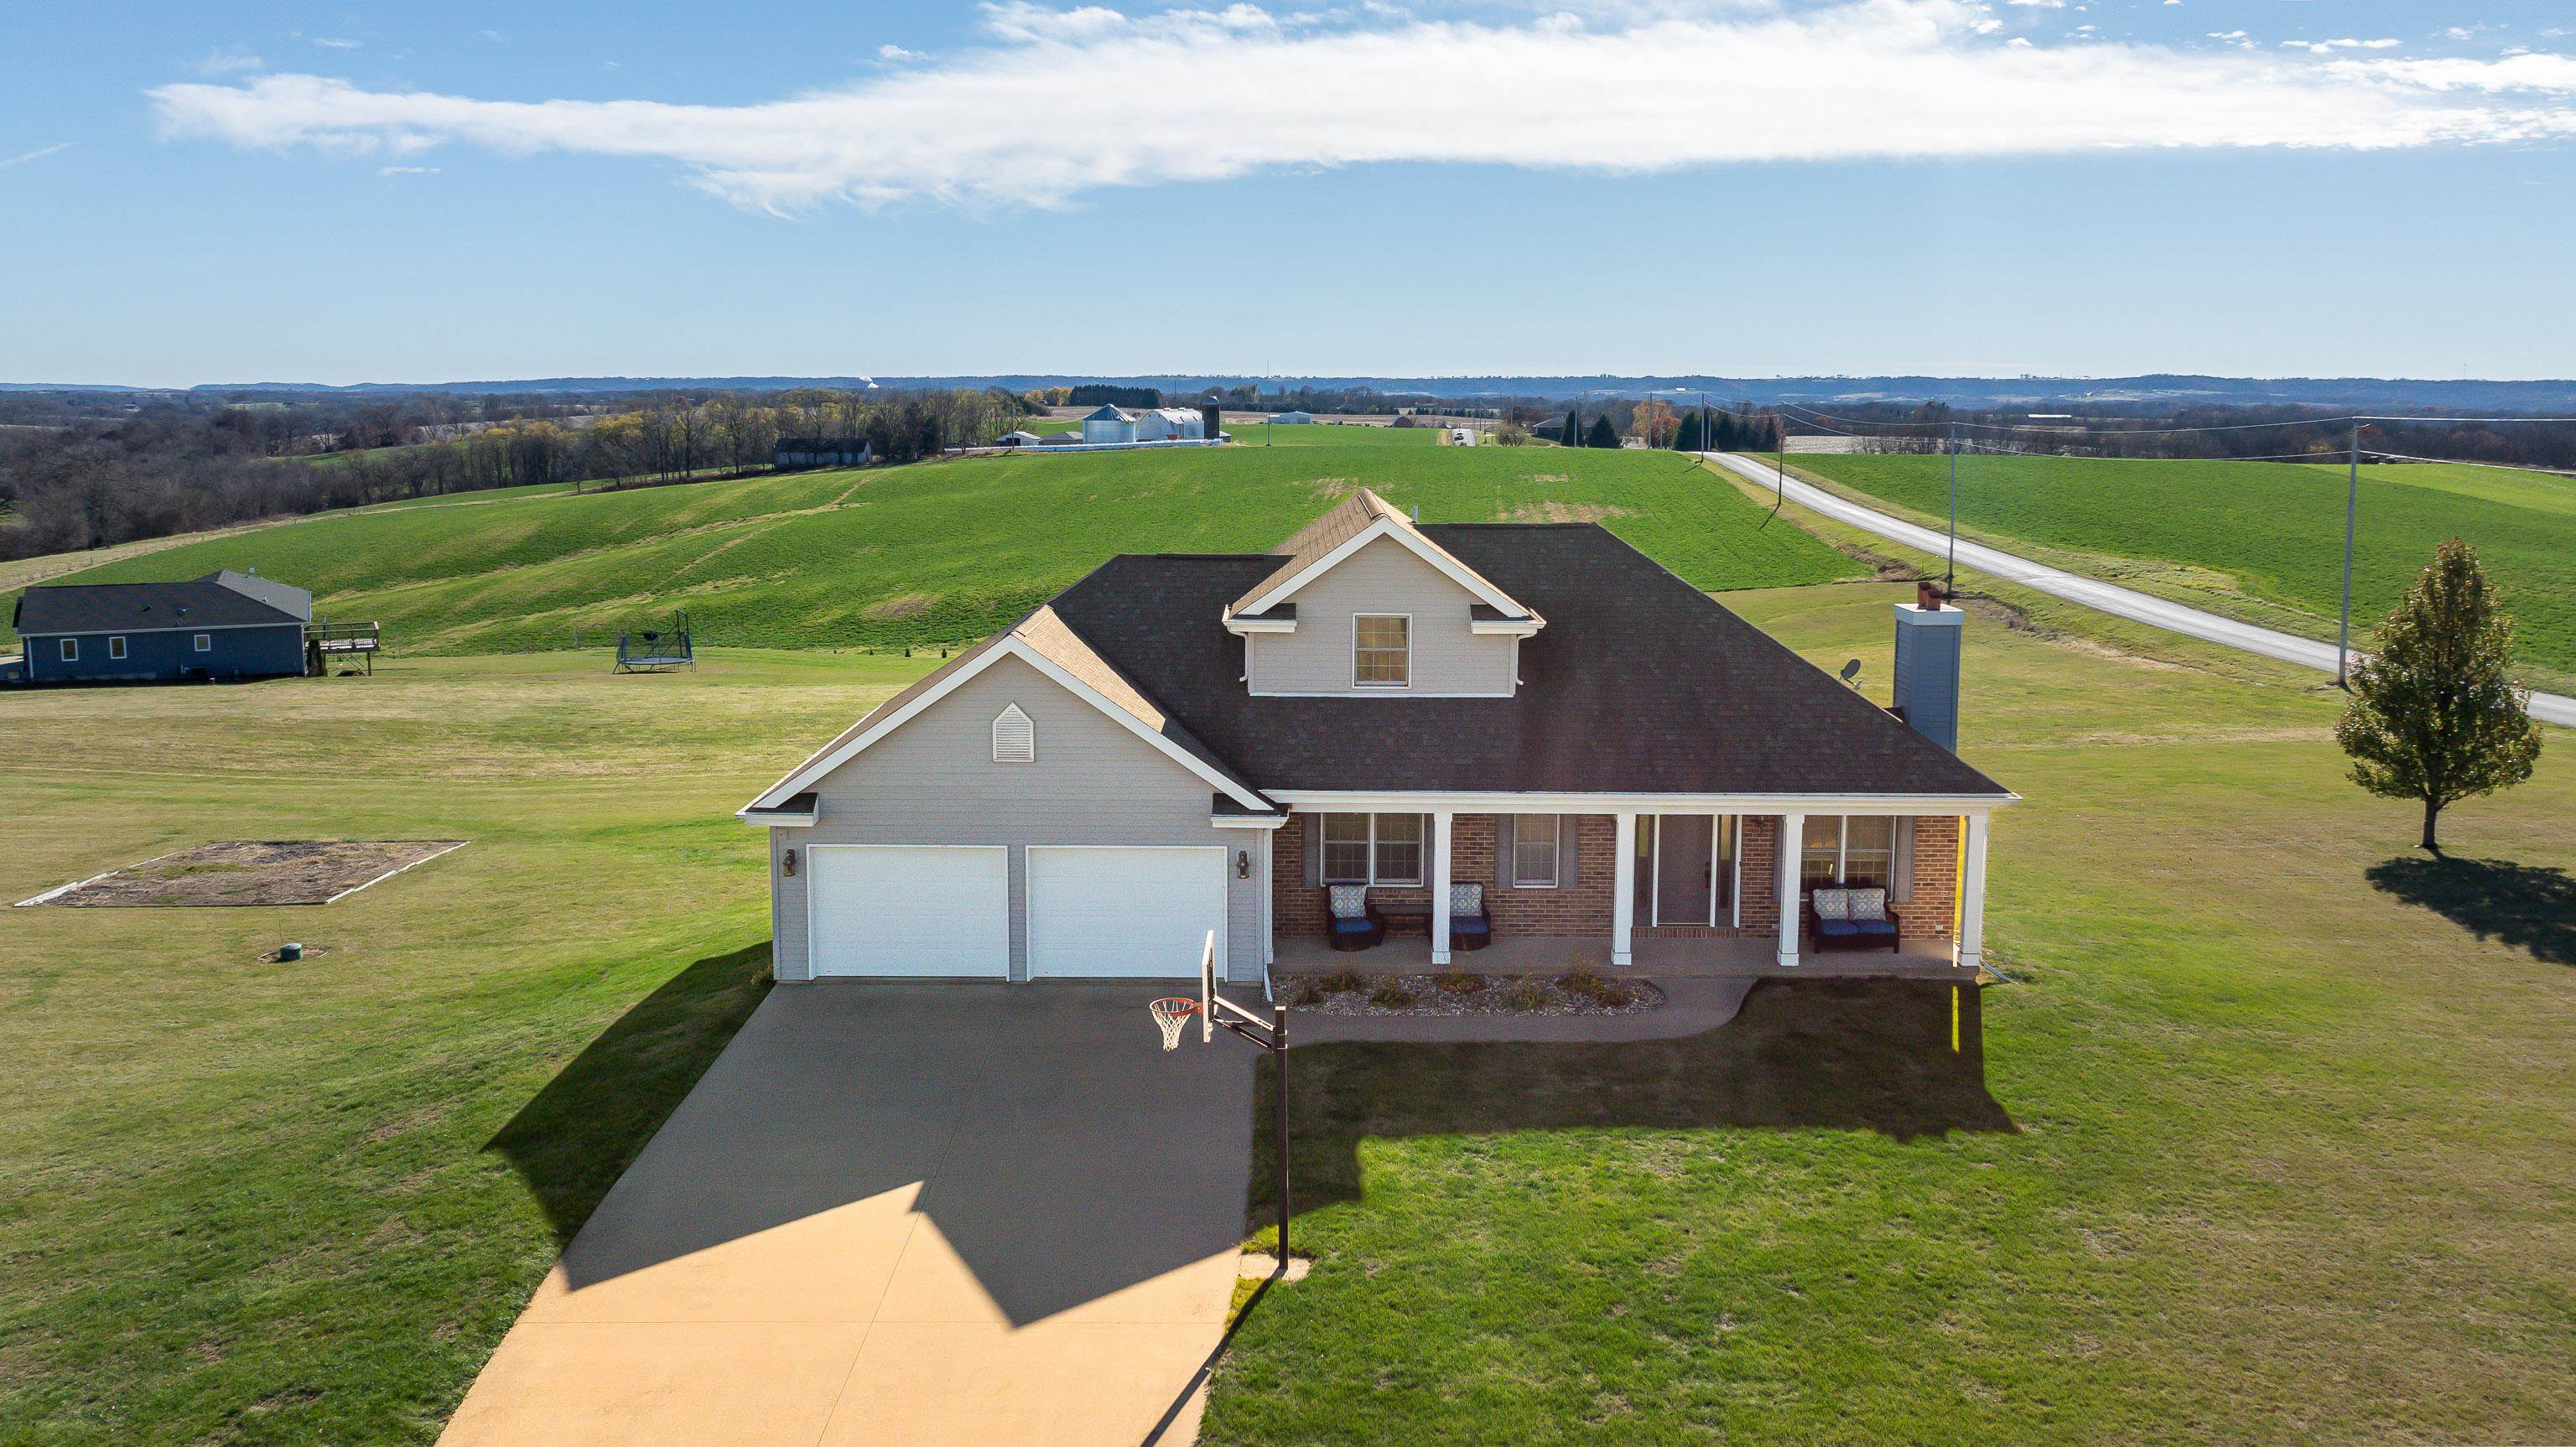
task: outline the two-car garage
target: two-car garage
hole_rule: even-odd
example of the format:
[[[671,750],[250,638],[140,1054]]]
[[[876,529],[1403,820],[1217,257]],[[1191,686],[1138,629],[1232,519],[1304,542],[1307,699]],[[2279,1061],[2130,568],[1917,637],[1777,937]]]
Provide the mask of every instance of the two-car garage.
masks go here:
[[[812,847],[807,926],[813,976],[1013,977],[1012,848],[999,845],[919,846],[817,844]],[[1227,851],[1219,846],[1097,846],[1029,845],[1020,849],[1025,896],[1022,942],[1027,978],[1179,978],[1195,975],[1203,940],[1214,931],[1222,970],[1226,937]]]

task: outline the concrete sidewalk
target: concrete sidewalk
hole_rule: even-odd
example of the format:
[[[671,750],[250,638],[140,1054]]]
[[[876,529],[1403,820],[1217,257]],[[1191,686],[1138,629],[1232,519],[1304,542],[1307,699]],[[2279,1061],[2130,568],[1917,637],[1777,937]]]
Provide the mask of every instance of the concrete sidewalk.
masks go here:
[[[570,1447],[574,1444],[972,1444],[1139,1444],[1178,1405],[1164,1442],[1193,1440],[1198,1403],[1181,1399],[1220,1338],[1235,1282],[1248,1178],[1253,1051],[1227,1045],[1164,1053],[1143,1007],[1154,986],[837,982],[775,989],[583,1227],[468,1393],[441,1440],[452,1447]]]

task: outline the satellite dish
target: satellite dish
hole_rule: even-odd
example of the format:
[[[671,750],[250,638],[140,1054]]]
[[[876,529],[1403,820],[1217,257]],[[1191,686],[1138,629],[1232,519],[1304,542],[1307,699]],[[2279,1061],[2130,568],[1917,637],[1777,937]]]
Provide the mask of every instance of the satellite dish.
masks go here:
[[[1857,679],[1862,669],[1862,660],[1853,657],[1839,670],[1839,677],[1848,685],[1857,687]]]

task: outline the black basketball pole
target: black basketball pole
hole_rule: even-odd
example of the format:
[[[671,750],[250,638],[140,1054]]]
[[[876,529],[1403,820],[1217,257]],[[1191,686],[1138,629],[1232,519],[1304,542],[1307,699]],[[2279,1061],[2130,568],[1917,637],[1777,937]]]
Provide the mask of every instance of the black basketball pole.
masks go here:
[[[1276,1057],[1277,1063],[1277,1087],[1273,1115],[1278,1244],[1274,1275],[1285,1277],[1288,1258],[1291,1206],[1290,1135],[1287,1012],[1285,1005],[1274,1005],[1273,1018],[1266,1028],[1258,1023],[1217,1016],[1215,1023]]]
[[[1276,1273],[1284,1277],[1289,1259],[1290,1185],[1289,1081],[1286,1027],[1287,1009],[1275,1004],[1272,1031],[1272,1050],[1277,1060],[1277,1091],[1274,1109],[1276,1188],[1278,1199],[1278,1231]]]

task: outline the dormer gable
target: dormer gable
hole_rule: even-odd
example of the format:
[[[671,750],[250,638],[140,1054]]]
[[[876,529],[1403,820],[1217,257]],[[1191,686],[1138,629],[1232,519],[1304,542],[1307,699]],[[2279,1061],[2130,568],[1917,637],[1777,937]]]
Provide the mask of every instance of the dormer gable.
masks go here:
[[[1363,490],[1302,529],[1278,549],[1279,564],[1223,612],[1226,628],[1244,639],[1244,685],[1255,696],[1509,697],[1518,687],[1518,644],[1544,626],[1544,619],[1423,532],[1411,519],[1373,491]]]
[[[1381,539],[1404,549],[1453,582],[1472,599],[1474,633],[1529,636],[1544,626],[1544,619],[1424,535],[1408,516],[1370,489],[1363,488],[1290,537],[1276,552],[1284,556],[1280,566],[1226,609],[1224,621],[1229,630],[1241,634],[1296,632],[1295,595]]]

